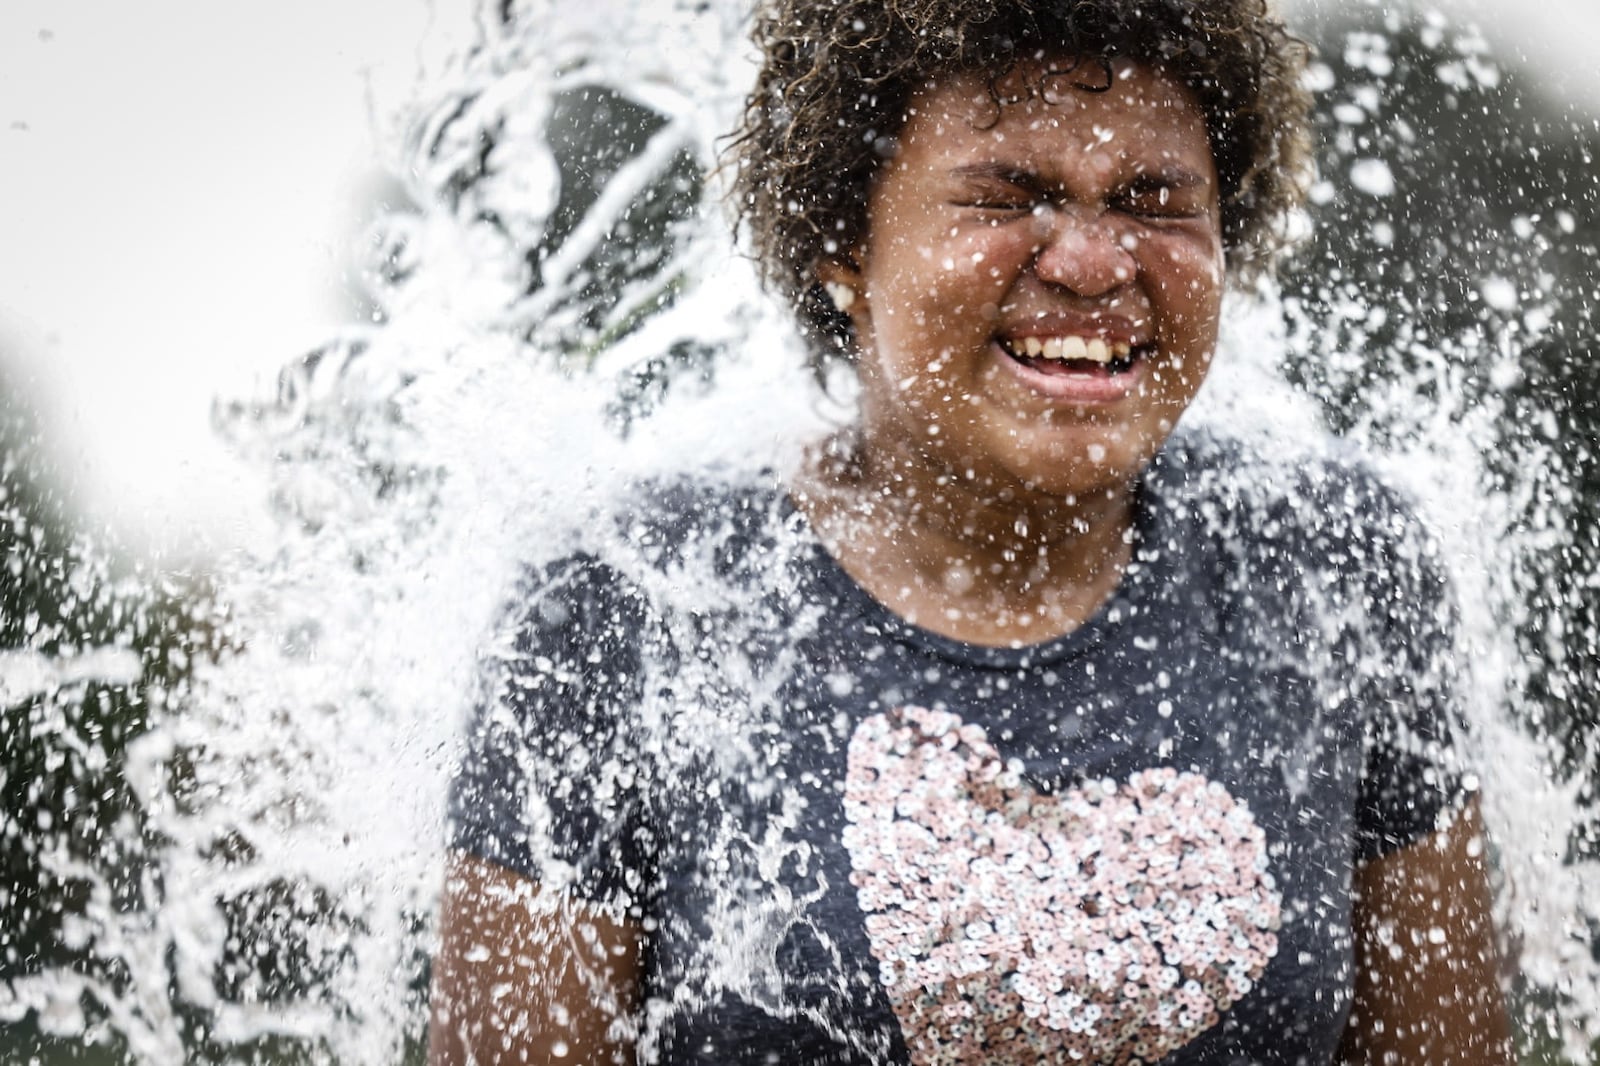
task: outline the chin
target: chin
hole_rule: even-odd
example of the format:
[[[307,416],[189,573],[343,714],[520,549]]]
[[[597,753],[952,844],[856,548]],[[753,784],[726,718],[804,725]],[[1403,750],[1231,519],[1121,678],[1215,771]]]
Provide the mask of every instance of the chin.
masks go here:
[[[1153,441],[1138,449],[1129,449],[1126,444],[1097,441],[1061,449],[1051,449],[1043,456],[1029,456],[1028,460],[1008,464],[1011,478],[1027,493],[1059,498],[1075,497],[1084,500],[1096,493],[1120,494],[1127,491],[1136,483],[1160,445],[1161,441]]]
[[[1119,494],[1127,491],[1136,481],[1139,471],[1135,470],[1125,473],[1118,471],[1108,471],[1102,476],[1044,476],[1023,480],[1023,485],[1031,494],[1068,502],[1085,501],[1102,494]]]

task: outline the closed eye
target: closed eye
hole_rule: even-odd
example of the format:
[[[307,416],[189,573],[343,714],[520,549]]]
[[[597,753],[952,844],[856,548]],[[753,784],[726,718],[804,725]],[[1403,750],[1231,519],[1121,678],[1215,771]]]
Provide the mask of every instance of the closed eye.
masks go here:
[[[1045,196],[1037,181],[1024,172],[991,164],[980,164],[975,166],[959,168],[954,174],[957,184],[950,202],[958,207],[1006,213],[1020,213],[1030,211],[1043,201]]]
[[[1032,199],[984,197],[986,198],[959,199],[951,202],[958,207],[990,211],[1019,213],[1030,212],[1036,205]]]
[[[956,207],[1005,212],[1029,212],[1043,201],[1039,194],[1014,184],[997,188],[961,190],[951,201]]]
[[[1196,175],[1191,179],[1181,178],[1174,180],[1157,175],[1142,175],[1126,186],[1113,202],[1114,207],[1127,213],[1143,217],[1184,219],[1207,215],[1211,208],[1210,185]]]

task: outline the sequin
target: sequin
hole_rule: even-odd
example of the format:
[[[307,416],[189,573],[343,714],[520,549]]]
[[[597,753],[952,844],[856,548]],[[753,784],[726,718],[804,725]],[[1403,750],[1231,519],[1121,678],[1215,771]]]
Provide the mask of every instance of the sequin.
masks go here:
[[[1038,795],[1022,781],[1021,764],[1003,761],[982,730],[952,714],[909,707],[862,721],[850,743],[843,839],[874,955],[914,1063],[1008,1060],[1063,1062],[1152,1063],[1219,1022],[1219,1013],[1247,994],[1276,950],[1282,904],[1268,868],[1264,835],[1247,809],[1216,782],[1168,767],[1140,771],[1123,783],[1103,778],[1060,796]]]

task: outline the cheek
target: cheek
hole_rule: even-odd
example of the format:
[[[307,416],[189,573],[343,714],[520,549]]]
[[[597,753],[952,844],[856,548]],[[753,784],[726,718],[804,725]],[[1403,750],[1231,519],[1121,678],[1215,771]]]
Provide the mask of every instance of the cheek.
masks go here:
[[[991,263],[991,257],[981,251],[955,257],[947,255],[921,271],[908,271],[885,277],[873,288],[872,305],[881,337],[902,337],[912,333],[920,335],[946,334],[951,344],[958,344],[957,336],[973,332],[989,333],[995,327],[1006,286],[1002,270]]]
[[[1142,271],[1149,282],[1152,293],[1165,313],[1182,323],[1201,324],[1215,320],[1219,312],[1225,281],[1224,260],[1219,246],[1189,241],[1152,242],[1142,249]]]
[[[891,245],[889,258],[884,260],[883,282],[886,288],[892,286],[902,296],[917,297],[955,290],[999,284],[1029,260],[1037,249],[1037,243],[1025,228],[1016,226],[996,226],[981,223],[956,226],[900,237]]]

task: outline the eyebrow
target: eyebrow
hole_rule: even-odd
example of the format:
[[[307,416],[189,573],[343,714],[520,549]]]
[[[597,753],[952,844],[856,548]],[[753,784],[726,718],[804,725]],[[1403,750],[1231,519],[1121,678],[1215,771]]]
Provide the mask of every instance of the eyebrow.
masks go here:
[[[950,172],[951,176],[960,179],[998,180],[1014,184],[1031,186],[1040,184],[1036,174],[1021,168],[996,162],[984,162],[953,167]]]
[[[954,167],[950,172],[952,177],[965,180],[993,180],[1030,188],[1039,187],[1045,184],[1035,172],[1012,165],[996,162],[982,162]],[[1127,184],[1147,186],[1158,185],[1181,189],[1206,186],[1211,183],[1205,175],[1189,167],[1175,163],[1167,163],[1157,168],[1137,173]]]

